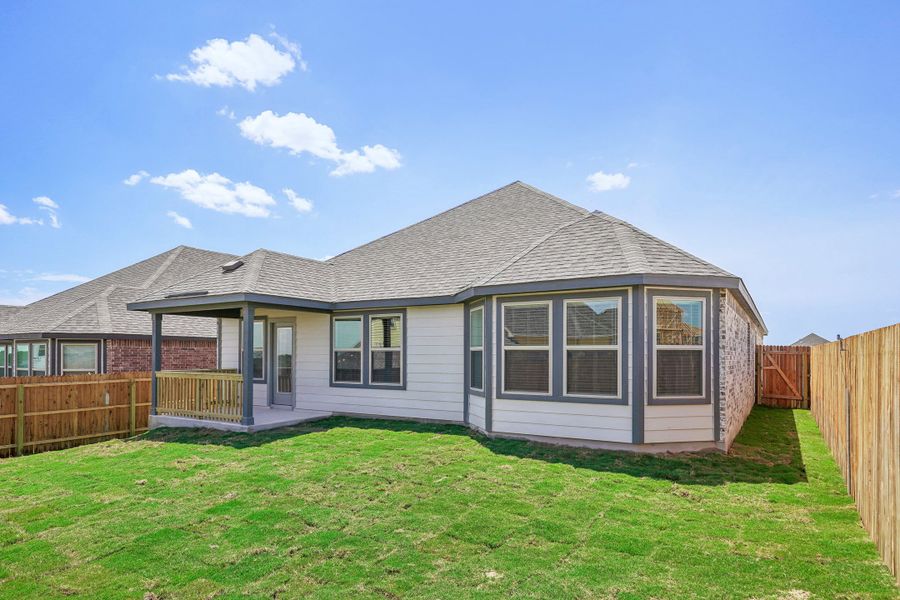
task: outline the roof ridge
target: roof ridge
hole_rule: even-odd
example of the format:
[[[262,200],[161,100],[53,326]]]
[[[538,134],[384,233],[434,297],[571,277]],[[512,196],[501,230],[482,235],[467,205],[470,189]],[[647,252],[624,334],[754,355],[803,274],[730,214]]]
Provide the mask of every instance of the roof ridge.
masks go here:
[[[728,276],[736,277],[734,274],[714,264],[704,260],[695,255],[688,252],[645,231],[626,221],[620,219],[596,209],[593,214],[598,215],[619,223],[635,231],[635,232],[685,256],[702,264],[720,271]]]
[[[537,193],[566,207],[574,209],[583,214],[591,214],[590,210],[567,201],[545,191],[518,180],[514,182],[514,184],[518,184],[531,190],[532,191]]]
[[[163,262],[150,277],[142,283],[140,287],[146,289],[150,287],[154,281],[158,279],[165,271],[184,250],[185,246],[181,245],[168,252],[170,253]]]
[[[494,272],[469,285],[464,286],[462,289],[482,285],[501,274],[507,269],[517,262],[525,257],[555,234],[566,228],[582,221],[592,216],[592,213],[588,213],[570,222],[565,223],[552,230],[543,236],[539,238],[528,247],[510,259]]]
[[[285,252],[278,251],[272,250],[265,248],[261,248],[258,250],[264,251],[269,254],[271,254],[289,257],[295,259],[333,267],[334,265],[327,261],[306,257]]]
[[[617,226],[614,233],[619,244],[622,255],[628,266],[629,271],[638,272],[647,272],[649,269],[649,264],[643,251],[637,243],[631,238],[625,235],[622,229],[623,221],[601,212],[597,211],[592,215]]]
[[[115,289],[119,286],[111,285],[98,296],[96,303],[98,323],[102,330],[112,330],[112,319],[109,304],[109,297],[114,289]]]
[[[518,179],[510,183],[440,212],[425,219],[418,221],[358,246],[341,253],[325,261],[329,263],[351,252],[367,247],[395,234],[405,231],[415,226],[432,221],[446,214],[483,199],[502,190],[515,186],[521,186],[538,193],[549,199],[580,212],[585,212],[586,209],[574,205],[522,182]]]
[[[262,266],[268,256],[268,251],[265,249],[257,249],[249,255],[256,255],[253,260],[246,265],[247,269],[244,275],[244,291],[251,294],[259,278]]]

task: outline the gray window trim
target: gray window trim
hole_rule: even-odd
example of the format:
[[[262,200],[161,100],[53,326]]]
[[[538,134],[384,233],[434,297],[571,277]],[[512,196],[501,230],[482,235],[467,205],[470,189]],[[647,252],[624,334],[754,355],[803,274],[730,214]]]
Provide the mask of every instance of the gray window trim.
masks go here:
[[[72,345],[93,345],[95,348],[95,368],[94,373],[98,374],[102,373],[100,344],[100,340],[72,340],[59,340],[56,344],[58,372],[59,375],[65,375],[64,360],[64,352],[65,346]],[[75,369],[74,373],[85,373],[85,371]]]
[[[695,290],[656,288],[648,288],[646,300],[647,304],[647,336],[646,343],[648,348],[646,369],[648,386],[647,405],[702,405],[712,403],[713,386],[712,375],[715,353],[713,341],[718,339],[712,336],[717,329],[714,324],[718,321],[718,311],[713,299],[713,290]],[[703,376],[704,392],[703,397],[675,397],[671,396],[657,397],[654,372],[656,347],[655,314],[655,298],[671,298],[690,298],[705,299],[704,332],[705,349],[703,364],[704,372]]]
[[[464,367],[465,387],[467,392],[474,396],[485,397],[487,386],[487,381],[489,374],[486,368],[486,339],[488,335],[484,325],[487,321],[487,310],[485,301],[482,299],[466,305],[465,309],[464,340],[465,368]],[[470,343],[471,339],[471,313],[477,310],[482,310],[482,388],[475,388],[470,385],[471,379],[471,347]]]
[[[496,370],[498,382],[496,398],[500,399],[619,405],[628,405],[629,391],[628,371],[631,367],[628,352],[632,322],[629,306],[629,289],[614,289],[532,296],[528,295],[503,297],[497,299],[498,314],[497,323],[493,330],[497,341],[497,366]],[[619,372],[621,386],[619,397],[597,397],[566,394],[563,385],[563,370],[565,345],[563,336],[564,326],[564,300],[621,298],[620,333],[621,362]],[[502,387],[504,353],[502,323],[503,308],[506,303],[541,302],[550,302],[551,312],[551,338],[550,353],[551,377],[549,394],[528,394],[504,392]]]
[[[405,390],[407,386],[407,340],[408,324],[406,308],[390,308],[392,309],[342,312],[332,313],[329,319],[329,387],[372,389]],[[371,316],[401,316],[401,384],[390,384],[370,383],[370,346],[369,333]],[[362,379],[360,383],[334,382],[334,319],[359,316],[362,320]]]
[[[253,378],[253,383],[260,383],[264,384],[268,382],[268,363],[269,347],[268,349],[269,340],[268,329],[269,325],[267,316],[254,316],[254,322],[263,322],[263,353],[262,378]],[[239,334],[238,339],[239,357],[238,361],[239,365],[243,364],[241,357],[243,350],[243,318],[238,319]]]

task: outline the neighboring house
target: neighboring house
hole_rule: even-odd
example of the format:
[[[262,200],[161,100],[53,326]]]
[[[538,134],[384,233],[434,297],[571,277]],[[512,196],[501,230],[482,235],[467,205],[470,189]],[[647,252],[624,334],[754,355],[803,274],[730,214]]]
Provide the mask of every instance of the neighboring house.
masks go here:
[[[149,370],[151,363],[151,317],[127,311],[126,305],[157,287],[165,287],[234,258],[230,255],[181,246],[169,251],[12,311],[0,309],[0,376],[26,376]],[[166,367],[184,369],[215,368],[217,325],[216,319],[179,317],[168,322],[164,331],[163,354]]]
[[[830,341],[814,333],[811,333],[806,336],[798,340],[791,344],[791,346],[815,346],[827,343],[830,343]]]
[[[205,315],[220,318],[220,365],[249,375],[222,375],[239,388],[226,394],[208,382],[172,387],[169,374],[156,376],[152,422],[157,425],[211,426],[251,431],[280,423],[337,414],[406,418],[463,423],[487,434],[591,446],[646,450],[678,450],[730,446],[754,403],[755,348],[767,331],[742,279],[602,212],[583,209],[520,182],[514,183],[323,262],[262,249],[145,296],[128,308],[153,313],[155,330],[175,315]]]

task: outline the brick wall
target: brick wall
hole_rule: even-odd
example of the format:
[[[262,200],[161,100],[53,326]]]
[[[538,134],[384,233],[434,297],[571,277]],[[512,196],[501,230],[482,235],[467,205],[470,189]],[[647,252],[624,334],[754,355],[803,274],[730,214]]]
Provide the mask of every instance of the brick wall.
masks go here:
[[[719,386],[720,418],[720,439],[724,444],[725,450],[729,449],[753,406],[755,399],[755,346],[762,343],[762,331],[738,302],[734,294],[728,290],[723,290],[720,299],[720,369]]]
[[[191,340],[163,340],[162,357],[162,369],[216,369],[216,360],[217,344],[215,339],[193,339]],[[151,340],[131,339],[111,339],[106,341],[106,364],[107,372],[133,371],[149,371],[151,367]]]

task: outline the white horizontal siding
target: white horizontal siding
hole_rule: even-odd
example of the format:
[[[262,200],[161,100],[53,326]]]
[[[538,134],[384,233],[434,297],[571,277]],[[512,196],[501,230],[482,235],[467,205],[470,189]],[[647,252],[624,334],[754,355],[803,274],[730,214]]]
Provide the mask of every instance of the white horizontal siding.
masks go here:
[[[221,368],[226,369],[237,369],[239,366],[239,341],[240,319],[222,319],[221,321]]]
[[[373,389],[330,386],[330,318],[327,314],[301,313],[299,317],[299,343],[297,365],[297,408],[333,412],[458,421],[463,419],[463,310],[461,305],[429,307],[411,307],[407,309],[406,327],[407,345],[407,389]]]
[[[645,407],[645,443],[684,442],[705,442],[714,440],[713,406],[709,404],[703,405],[661,405]]]
[[[492,430],[497,433],[536,435],[551,437],[584,439],[588,440],[630,443],[632,439],[631,406],[562,402],[549,402],[495,399],[493,403]]]
[[[481,429],[485,429],[485,397],[469,394],[469,423]]]

